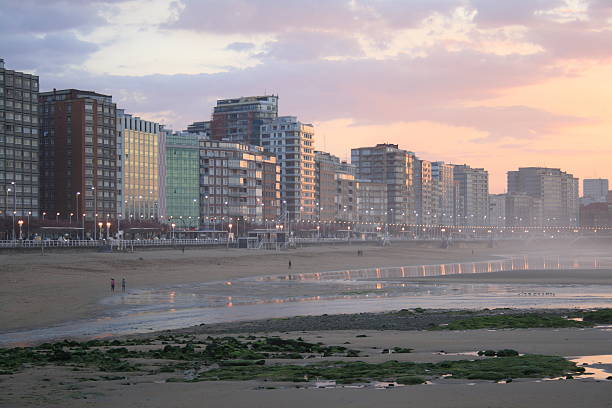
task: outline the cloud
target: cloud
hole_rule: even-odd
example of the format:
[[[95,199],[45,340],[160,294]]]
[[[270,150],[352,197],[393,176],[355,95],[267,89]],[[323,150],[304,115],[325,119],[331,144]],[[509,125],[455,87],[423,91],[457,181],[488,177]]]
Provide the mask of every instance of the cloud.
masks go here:
[[[342,26],[346,28],[355,28],[359,26],[358,16],[355,12],[350,0],[284,0],[280,1],[264,0],[181,0],[174,3],[174,12],[178,14],[178,18],[163,25],[163,28],[182,29],[211,32],[223,34],[234,33],[273,33],[297,30],[331,29],[335,30]]]
[[[347,35],[324,32],[293,32],[284,34],[277,40],[265,44],[266,51],[258,55],[259,58],[298,62],[329,57],[363,56],[364,54],[358,41],[354,38]]]
[[[1,49],[5,58],[7,65],[19,70],[34,70],[38,73],[55,72],[60,72],[68,66],[82,63],[90,53],[95,52],[99,47],[95,44],[80,40],[71,32],[59,32],[38,36],[23,34],[3,34],[3,44]]]
[[[470,3],[477,11],[475,22],[482,26],[528,25],[538,19],[536,12],[543,10],[549,10],[565,4],[563,0],[513,0],[507,1],[475,0],[471,0]]]
[[[3,0],[2,5],[2,11],[0,15],[0,33],[41,33],[45,34],[49,33],[76,29],[88,32],[97,27],[108,23],[107,19],[101,16],[101,11],[107,11],[115,4],[129,0],[100,0],[92,1],[70,0]]]
[[[226,50],[234,51],[239,52],[244,52],[252,50],[255,46],[255,44],[247,42],[233,42],[226,46]]]

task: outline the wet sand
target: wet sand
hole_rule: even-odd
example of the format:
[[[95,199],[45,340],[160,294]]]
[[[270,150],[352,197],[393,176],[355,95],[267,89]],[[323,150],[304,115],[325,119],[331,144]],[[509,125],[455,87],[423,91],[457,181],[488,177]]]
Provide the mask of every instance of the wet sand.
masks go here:
[[[582,407],[597,408],[610,407],[612,403],[612,381],[606,380],[581,379],[544,381],[533,379],[516,379],[510,384],[499,384],[488,381],[452,380],[436,379],[432,385],[416,385],[384,390],[339,388],[335,389],[296,389],[296,383],[279,383],[255,381],[223,382],[167,383],[163,381],[178,374],[140,375],[136,373],[121,374],[117,380],[90,380],[108,374],[86,369],[77,372],[62,368],[44,367],[4,377],[2,382],[3,392],[0,396],[0,406],[7,407],[140,407],[177,407],[192,408],[204,406],[221,407],[370,407],[374,406],[393,407],[417,406],[426,408],[453,407]],[[459,353],[485,349],[511,348],[523,353],[534,353],[569,357],[573,356],[611,354],[612,330],[594,329],[539,329],[451,332],[403,331],[367,331],[361,330],[279,333],[284,339],[302,337],[305,341],[340,345],[349,340],[350,348],[360,350],[364,355],[353,360],[373,362],[381,362],[393,359],[403,361],[428,362],[480,358],[471,356],[440,354],[441,349],[448,353]],[[382,354],[381,349],[395,346],[415,348],[411,354]],[[312,387],[313,383],[299,383],[299,387]],[[257,389],[269,386],[275,389]],[[369,337],[355,337],[364,334]]]
[[[103,310],[100,300],[110,295],[110,279],[114,277],[118,284],[124,276],[127,280],[128,288],[155,288],[181,284],[199,283],[263,275],[287,273],[289,260],[293,261],[290,273],[300,273],[357,268],[430,264],[448,261],[465,261],[493,259],[500,249],[477,248],[473,256],[470,249],[409,248],[399,245],[390,247],[360,246],[365,255],[357,258],[355,246],[312,247],[280,252],[227,249],[189,249],[184,252],[177,250],[145,250],[132,253],[63,252],[48,252],[44,257],[34,252],[23,254],[0,254],[0,279],[3,283],[0,287],[0,331],[46,326],[68,321],[95,316]]]
[[[123,277],[127,278],[128,291],[135,289],[152,290],[180,285],[191,285],[265,275],[308,273],[352,269],[492,260],[516,254],[517,248],[458,248],[446,249],[414,247],[404,244],[395,244],[390,247],[352,246],[310,247],[281,252],[222,249],[161,250],[142,251],[134,253],[49,252],[43,257],[36,253],[0,255],[0,278],[4,284],[0,287],[0,333],[48,326],[102,315],[110,307],[100,301],[110,295],[110,279],[114,277],[118,284]],[[612,272],[597,270],[578,271],[514,271],[501,273],[423,278],[410,278],[414,281],[442,282],[543,283],[612,284]],[[583,249],[548,250],[542,251],[520,249],[522,254],[559,254],[589,257]],[[296,287],[292,296],[308,296],[303,287]],[[363,250],[364,256],[355,256],[358,248]],[[288,269],[288,261],[292,260],[292,270]]]

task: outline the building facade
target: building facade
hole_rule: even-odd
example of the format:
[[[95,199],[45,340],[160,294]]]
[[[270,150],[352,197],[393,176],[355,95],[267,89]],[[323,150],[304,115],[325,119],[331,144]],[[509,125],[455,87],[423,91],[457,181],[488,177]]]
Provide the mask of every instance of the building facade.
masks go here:
[[[364,180],[357,180],[357,196],[358,218],[359,222],[370,224],[382,224],[386,223],[387,217],[387,210],[388,206],[387,201],[387,183],[375,182]]]
[[[490,226],[497,227],[506,227],[506,194],[490,194],[489,197],[489,214]]]
[[[200,226],[200,192],[199,181],[200,177],[199,139],[197,134],[185,132],[168,133],[165,138],[165,170],[166,222],[173,222],[181,227],[196,228]]]
[[[88,220],[111,219],[117,219],[117,207],[118,192],[117,185],[117,143],[116,106],[109,95],[104,95],[89,91],[67,89],[40,93],[41,141],[41,211],[61,219],[68,219],[69,214],[77,218],[84,217]]]
[[[163,129],[161,125],[151,121],[147,121],[117,109],[117,140],[119,153],[117,170],[118,200],[117,208],[126,220],[134,220],[160,221],[166,212],[164,207],[165,201],[162,184],[165,182],[163,152]]]
[[[276,220],[279,214],[279,189],[280,171],[275,155],[264,151],[262,147],[225,141],[200,140],[199,144],[200,196],[200,212],[201,222],[209,228],[228,229],[231,222],[237,228],[245,228],[245,223],[253,223],[259,225]],[[239,232],[236,228],[233,232]]]
[[[578,222],[578,179],[569,174],[558,169],[537,167],[528,167],[508,172],[508,193],[523,193],[541,200],[543,210],[542,226],[576,226]]]
[[[432,162],[432,169],[433,193],[435,202],[434,207],[437,213],[437,218],[440,225],[454,225],[455,195],[456,195],[454,177],[454,165],[441,162]]]
[[[318,215],[315,205],[315,177],[314,140],[314,125],[302,123],[294,116],[280,117],[261,127],[261,141],[264,148],[276,156],[281,169],[281,184],[282,216],[287,219],[299,221],[316,219]]]
[[[379,144],[375,146],[352,149],[351,156],[351,161],[356,167],[357,179],[386,184],[387,193],[387,223],[409,224],[416,222],[416,207],[414,177],[414,165],[415,157],[414,153],[401,149],[397,145],[389,144]]]
[[[454,173],[454,179],[457,185],[455,220],[457,225],[476,226],[487,226],[489,223],[489,195],[488,172],[481,168],[472,168],[467,165],[455,165],[453,169]]]
[[[0,194],[0,210],[2,215],[17,217],[26,216],[39,216],[39,146],[40,142],[38,102],[39,80],[37,76],[11,70],[5,68],[4,60],[0,58],[0,183],[4,189],[4,194]]]
[[[212,120],[210,126],[211,138],[215,140],[225,140],[235,142],[257,145],[261,145],[261,126],[274,120],[278,117],[278,96],[270,95],[263,96],[255,96],[235,98],[218,100],[216,106],[213,111]]]
[[[426,225],[437,225],[439,221],[438,218],[438,210],[437,206],[438,202],[434,197],[434,188],[432,174],[432,162],[415,158],[414,163],[416,210],[416,220],[417,224]]]
[[[340,161],[338,157],[325,152],[315,151],[316,173],[316,183],[315,187],[316,193],[316,203],[317,219],[323,221],[358,221],[358,207],[357,202],[358,184],[355,179],[355,170],[354,166],[348,163]]]
[[[593,203],[606,203],[609,189],[609,183],[608,179],[583,179],[583,195],[582,204],[587,205]]]
[[[508,193],[506,196],[506,227],[543,227],[543,209],[542,200],[524,193]]]

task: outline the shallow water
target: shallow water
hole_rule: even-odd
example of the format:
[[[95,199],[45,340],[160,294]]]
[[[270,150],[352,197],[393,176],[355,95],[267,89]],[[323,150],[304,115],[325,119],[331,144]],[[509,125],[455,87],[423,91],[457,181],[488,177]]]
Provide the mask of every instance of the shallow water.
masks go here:
[[[536,269],[591,269],[612,266],[611,260],[588,258],[577,259],[521,257],[495,261],[367,269],[254,277],[223,282],[182,285],[153,289],[136,289],[110,296],[102,301],[107,311],[105,315],[95,319],[68,322],[57,326],[10,333],[0,333],[0,345],[25,344],[63,338],[94,338],[186,327],[204,323],[209,324],[223,322],[308,315],[387,311],[415,307],[445,309],[457,308],[474,309],[507,307],[514,308],[599,308],[612,306],[612,286],[600,285],[485,284],[463,283],[416,283],[408,281],[410,277],[432,276]]]

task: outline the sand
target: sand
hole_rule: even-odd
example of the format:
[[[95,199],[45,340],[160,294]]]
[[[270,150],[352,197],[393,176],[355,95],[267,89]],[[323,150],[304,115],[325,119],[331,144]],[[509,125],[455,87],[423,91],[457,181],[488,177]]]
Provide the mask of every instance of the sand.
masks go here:
[[[133,253],[59,252],[47,252],[44,257],[37,252],[0,255],[0,279],[3,283],[0,288],[0,331],[48,326],[66,321],[94,316],[102,310],[99,300],[110,294],[110,279],[114,277],[118,285],[122,277],[126,277],[128,288],[153,288],[179,284],[225,280],[251,276],[286,273],[288,269],[288,260],[292,261],[291,273],[312,272],[356,268],[426,264],[445,262],[451,260],[484,260],[493,258],[498,251],[482,248],[476,250],[474,255],[467,249],[447,250],[422,248],[388,247],[358,247],[364,251],[364,257],[356,257],[356,247],[339,246],[335,247],[314,247],[282,252],[222,249],[165,250],[144,250]]]
[[[118,285],[122,277],[126,277],[128,288],[154,288],[199,282],[220,281],[251,276],[288,273],[288,260],[292,261],[291,273],[316,272],[360,268],[463,262],[496,259],[511,254],[539,253],[533,249],[518,248],[458,248],[446,249],[418,247],[397,243],[390,247],[362,246],[348,246],[310,247],[280,252],[226,249],[148,250],[143,250],[132,253],[102,253],[87,251],[48,251],[44,257],[37,252],[0,254],[0,279],[3,283],[0,287],[0,332],[47,326],[77,319],[93,317],[101,313],[104,307],[98,302],[110,294],[110,279],[114,277]],[[486,279],[493,281],[546,281],[555,280],[576,283],[610,283],[612,274],[598,271],[543,273],[537,280],[534,272],[521,273],[514,270],[511,274],[470,277],[444,277],[427,279],[462,280],[468,281]],[[543,254],[585,255],[585,250],[564,248],[562,251],[548,248]],[[364,250],[364,256],[356,257],[357,248]]]
[[[94,316],[103,310],[100,300],[109,295],[109,279],[127,277],[128,288],[155,288],[181,284],[225,280],[251,276],[288,273],[287,262],[292,261],[292,273],[311,272],[373,267],[396,266],[489,260],[508,255],[534,253],[539,251],[513,248],[437,249],[395,244],[391,247],[360,247],[366,256],[356,257],[356,246],[314,247],[278,253],[220,249],[139,251],[135,253],[49,252],[43,257],[39,253],[17,254],[0,254],[0,332],[44,326]],[[276,384],[253,381],[233,382],[161,383],[170,374],[141,376],[126,372],[124,379],[100,380],[101,376],[115,373],[100,373],[88,368],[78,371],[60,367],[42,367],[0,377],[0,407],[186,407],[339,407],[471,407],[612,407],[612,382],[587,379],[546,381],[516,380],[510,384],[476,381],[452,381],[429,385],[410,386],[389,390],[359,389],[295,389],[295,384]],[[513,348],[521,352],[571,356],[612,354],[612,330],[593,327],[593,329],[545,329],[451,332],[393,331],[368,331],[358,330],[283,333],[284,338],[301,336],[307,341],[342,344],[346,341],[367,354],[359,360],[378,362],[390,357],[379,354],[381,348],[397,346],[415,348],[412,354],[392,355],[393,359],[423,362],[466,357],[437,354],[441,349],[448,353],[489,349]],[[611,284],[610,271],[537,271],[422,278],[433,281],[583,284]],[[546,254],[584,255],[586,251],[577,249],[558,251],[548,248]],[[366,338],[357,338],[357,334],[368,334]],[[276,389],[257,389],[270,386]]]
[[[516,379],[510,384],[497,384],[489,381],[443,380],[431,385],[419,385],[387,390],[363,389],[295,389],[295,383],[276,383],[256,381],[232,382],[162,383],[164,379],[177,374],[139,376],[135,373],[126,373],[122,379],[89,381],[83,379],[97,378],[108,373],[100,373],[87,369],[76,372],[61,368],[45,367],[4,377],[2,381],[3,392],[0,396],[0,407],[146,407],[150,408],[173,407],[195,408],[204,406],[217,407],[373,407],[404,407],[408,406],[431,407],[586,407],[593,408],[612,406],[612,381],[598,381],[587,379],[542,381],[533,379]],[[512,348],[522,352],[574,356],[588,354],[609,354],[611,349],[612,332],[600,329],[562,329],[558,330],[529,329],[491,331],[483,330],[460,332],[333,331],[281,334],[285,338],[303,337],[307,341],[320,341],[326,344],[342,344],[348,340],[351,348],[360,350],[368,356],[355,358],[362,361],[379,362],[391,359],[421,362],[473,358],[477,357],[439,355],[440,349],[449,353],[491,348]],[[412,347],[415,352],[408,354],[383,355],[379,352],[382,348],[395,346]],[[357,334],[365,334],[370,337],[357,338]],[[256,389],[259,387],[273,387],[276,389]]]

